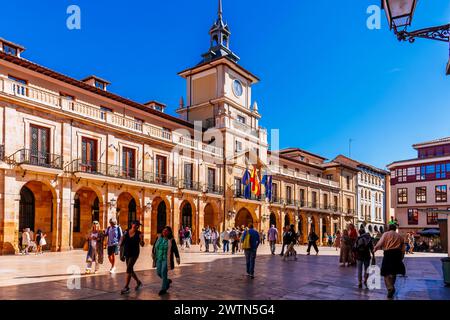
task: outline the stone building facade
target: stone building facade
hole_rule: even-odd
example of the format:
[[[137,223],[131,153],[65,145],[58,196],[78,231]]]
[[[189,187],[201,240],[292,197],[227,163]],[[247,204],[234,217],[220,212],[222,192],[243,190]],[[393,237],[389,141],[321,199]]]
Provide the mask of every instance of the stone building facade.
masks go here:
[[[259,126],[261,115],[257,104],[252,98],[252,86],[260,80],[238,64],[239,57],[230,50],[230,28],[223,22],[221,6],[217,18],[210,31],[210,47],[198,65],[180,72],[187,85],[186,103],[181,99],[177,117],[165,114],[165,105],[156,101],[141,103],[124,98],[108,91],[109,82],[96,76],[77,80],[22,58],[25,48],[0,38],[0,254],[10,254],[19,251],[20,232],[25,228],[41,229],[48,235],[47,241],[52,251],[65,251],[82,247],[93,221],[98,221],[106,229],[110,218],[116,218],[124,229],[134,220],[140,220],[146,244],[151,243],[164,226],[171,225],[175,231],[182,226],[191,226],[194,242],[198,241],[201,230],[206,226],[215,226],[219,231],[252,222],[259,231],[266,230],[274,223],[281,233],[283,225],[294,223],[301,232],[304,243],[310,229],[323,236],[345,227],[347,223],[355,223],[357,169],[335,161],[325,162],[326,158],[298,149],[288,149],[272,152],[268,151],[267,130]],[[270,200],[263,195],[245,198],[242,191],[244,170],[257,168],[260,181],[264,173],[273,175],[274,197]]]

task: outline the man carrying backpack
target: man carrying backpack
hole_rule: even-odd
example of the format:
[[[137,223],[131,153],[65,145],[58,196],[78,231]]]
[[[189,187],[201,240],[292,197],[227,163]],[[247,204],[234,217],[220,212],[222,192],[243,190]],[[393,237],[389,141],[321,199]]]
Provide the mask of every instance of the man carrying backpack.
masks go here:
[[[108,258],[111,264],[110,274],[115,272],[115,255],[118,255],[119,251],[119,244],[123,233],[121,229],[117,224],[117,220],[113,219],[110,219],[110,225],[107,229],[105,233],[108,238],[107,249]]]
[[[364,228],[359,229],[359,236],[355,242],[354,251],[355,253],[358,272],[358,287],[362,289],[362,280],[363,266],[364,268],[364,284],[367,289],[368,272],[367,271],[371,261],[371,258],[375,259],[373,242],[371,236],[367,233],[366,233]]]
[[[257,249],[260,243],[260,238],[259,233],[254,228],[253,224],[250,223],[248,226],[248,230],[244,231],[242,238],[242,247],[244,251],[246,260],[246,265],[247,275],[252,279],[254,279],[255,260],[256,258]]]

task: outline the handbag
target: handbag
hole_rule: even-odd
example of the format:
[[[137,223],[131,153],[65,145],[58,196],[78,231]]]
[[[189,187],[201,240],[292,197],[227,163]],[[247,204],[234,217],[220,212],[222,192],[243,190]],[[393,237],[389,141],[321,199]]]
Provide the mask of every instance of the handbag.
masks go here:
[[[47,243],[44,237],[41,237],[39,244],[41,246],[45,246]]]

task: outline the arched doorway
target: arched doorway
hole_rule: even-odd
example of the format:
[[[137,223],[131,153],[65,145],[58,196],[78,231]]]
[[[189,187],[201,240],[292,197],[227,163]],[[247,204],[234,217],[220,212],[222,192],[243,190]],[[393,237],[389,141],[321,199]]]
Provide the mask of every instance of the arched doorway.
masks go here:
[[[19,219],[19,231],[22,232],[24,228],[29,228],[34,231],[35,221],[35,199],[32,191],[28,187],[24,186],[20,192],[20,196]]]
[[[182,213],[181,226],[184,228],[188,227],[192,230],[193,225],[192,220],[192,208],[190,203],[186,201],[182,208]]]
[[[253,218],[250,212],[246,208],[242,208],[238,213],[235,219],[235,225],[236,227],[240,227],[242,226],[246,227],[250,224],[253,224]]]
[[[276,227],[274,228],[277,228],[276,217],[275,213],[271,212],[270,217],[270,226],[272,226],[272,225]]]
[[[290,219],[289,214],[286,213],[284,219],[284,224],[285,228],[286,226],[290,226]]]
[[[28,228],[36,234],[37,230],[40,230],[47,235],[46,239],[47,243],[46,249],[58,249],[57,245],[52,238],[53,234],[54,214],[53,215],[55,195],[51,187],[39,181],[30,181],[23,186],[20,191],[18,232],[19,236],[19,244],[21,244],[20,236],[23,231],[23,229]]]
[[[166,205],[164,201],[161,201],[158,206],[157,211],[157,231],[156,229],[157,234],[161,233],[164,228],[167,224],[167,214],[166,209],[167,211]]]
[[[134,197],[128,192],[124,192],[119,195],[117,202],[118,216],[118,221],[122,228],[126,227],[130,228],[132,220],[139,220],[138,213],[138,208],[137,203]]]
[[[209,203],[205,206],[204,213],[204,227],[209,226],[211,229],[211,227],[215,227],[217,229],[219,228],[218,223],[218,218],[214,210],[213,206]]]
[[[72,231],[73,231],[72,244],[73,248],[82,248],[85,242],[85,235],[91,230],[93,221],[98,221],[102,225],[102,220],[100,200],[96,192],[89,188],[80,188],[74,196],[73,208]]]

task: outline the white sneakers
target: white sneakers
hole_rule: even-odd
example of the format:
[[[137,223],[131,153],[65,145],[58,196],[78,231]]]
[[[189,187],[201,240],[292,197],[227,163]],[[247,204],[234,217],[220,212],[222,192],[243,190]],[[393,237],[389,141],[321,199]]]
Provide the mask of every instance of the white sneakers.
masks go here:
[[[110,273],[113,274],[115,273],[116,269],[117,268],[113,267],[110,269]]]

